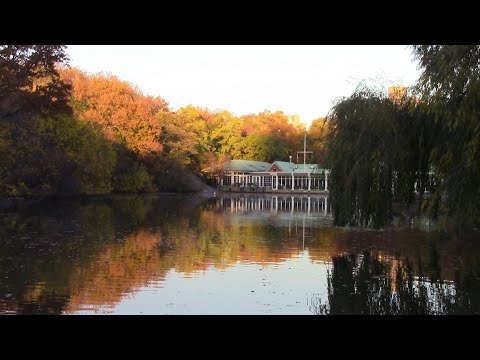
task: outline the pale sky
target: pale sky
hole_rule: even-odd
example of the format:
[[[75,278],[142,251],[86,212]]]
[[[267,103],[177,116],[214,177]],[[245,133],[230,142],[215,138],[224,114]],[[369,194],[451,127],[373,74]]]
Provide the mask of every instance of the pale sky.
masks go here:
[[[168,102],[172,110],[191,104],[195,106],[206,107],[212,110],[225,109],[238,116],[268,110],[300,115],[300,120],[308,125],[313,119],[324,116],[329,112],[336,98],[351,95],[359,81],[377,79],[386,87],[395,85],[412,86],[420,75],[410,48],[402,45],[348,46],[302,45],[282,46],[260,45],[247,46],[243,45],[192,45],[156,45],[138,46],[72,45],[67,48],[71,65],[90,72],[109,72],[137,86],[146,94],[159,96]]]

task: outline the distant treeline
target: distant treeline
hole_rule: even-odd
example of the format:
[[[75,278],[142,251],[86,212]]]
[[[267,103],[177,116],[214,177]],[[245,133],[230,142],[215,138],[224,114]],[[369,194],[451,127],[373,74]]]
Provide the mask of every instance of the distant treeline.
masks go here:
[[[352,96],[339,100],[327,118],[330,131],[327,141],[328,157],[327,165],[331,170],[331,182],[329,186],[333,213],[336,225],[360,225],[378,228],[388,226],[395,215],[391,204],[396,200],[408,205],[414,201],[414,189],[419,193],[422,207],[430,216],[453,220],[456,225],[474,227],[480,225],[480,46],[412,46],[413,54],[422,71],[417,85],[405,96],[386,97],[386,92],[360,85]]]
[[[189,174],[205,175],[219,170],[221,164],[228,159],[248,159],[262,161],[285,160],[303,148],[304,125],[291,122],[283,112],[265,112],[238,117],[227,111],[215,112],[190,105],[173,112],[163,98],[144,95],[140,89],[110,74],[90,74],[68,66],[68,60],[64,46],[28,46],[0,45],[0,197],[36,197],[54,194],[61,195],[88,194],[116,192],[193,191],[197,190],[189,180]],[[316,149],[315,157],[308,161],[324,161],[325,132],[323,120],[317,119],[311,128],[308,145]]]

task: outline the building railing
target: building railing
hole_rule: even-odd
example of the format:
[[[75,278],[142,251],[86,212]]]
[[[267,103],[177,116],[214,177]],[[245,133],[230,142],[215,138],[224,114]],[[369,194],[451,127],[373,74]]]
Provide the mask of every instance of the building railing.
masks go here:
[[[218,185],[217,188],[219,191],[230,192],[243,192],[262,193],[266,192],[273,193],[329,193],[323,189],[312,189],[308,190],[307,188],[296,188],[293,190],[288,186],[279,186],[278,190],[271,186],[259,186],[255,184],[250,185],[248,184],[235,184],[231,185]]]

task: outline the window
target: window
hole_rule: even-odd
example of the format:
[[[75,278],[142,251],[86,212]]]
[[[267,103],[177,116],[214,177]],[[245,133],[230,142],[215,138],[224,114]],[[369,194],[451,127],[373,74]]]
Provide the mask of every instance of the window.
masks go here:
[[[264,176],[264,186],[271,186],[271,176]]]
[[[223,178],[223,184],[226,185],[231,185],[231,177],[227,175],[224,175]]]

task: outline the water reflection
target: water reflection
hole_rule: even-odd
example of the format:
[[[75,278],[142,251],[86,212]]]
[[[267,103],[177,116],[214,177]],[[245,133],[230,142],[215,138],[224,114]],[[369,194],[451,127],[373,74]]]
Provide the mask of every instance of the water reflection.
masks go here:
[[[332,227],[328,199],[322,196],[284,196],[241,194],[220,195],[212,200],[190,195],[172,195],[67,201],[39,204],[20,212],[0,212],[0,313],[29,314],[125,313],[193,313],[364,314],[423,314],[478,313],[480,301],[480,251],[475,233],[465,239],[453,238],[441,233],[407,229],[385,232],[347,230]]]
[[[316,314],[371,314],[375,315],[464,314],[478,314],[480,309],[480,283],[478,267],[469,269],[461,275],[459,271],[455,271],[455,276],[453,280],[444,279],[439,275],[440,271],[438,267],[439,256],[438,252],[433,253],[431,267],[427,268],[432,277],[420,272],[416,274],[412,263],[407,259],[401,260],[391,257],[386,258],[377,253],[371,253],[367,251],[358,256],[354,254],[336,256],[332,257],[332,266],[328,273],[328,296],[326,300],[314,295],[310,303],[310,310]]]

